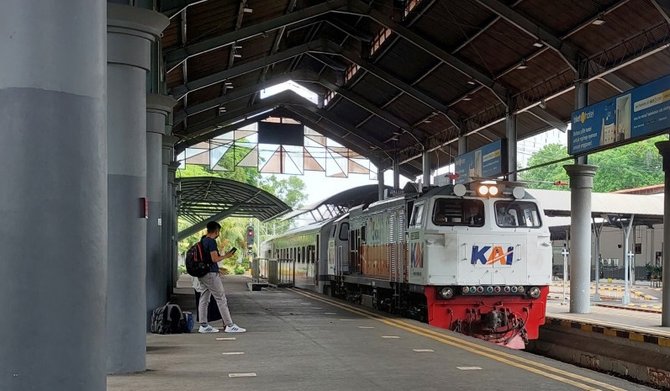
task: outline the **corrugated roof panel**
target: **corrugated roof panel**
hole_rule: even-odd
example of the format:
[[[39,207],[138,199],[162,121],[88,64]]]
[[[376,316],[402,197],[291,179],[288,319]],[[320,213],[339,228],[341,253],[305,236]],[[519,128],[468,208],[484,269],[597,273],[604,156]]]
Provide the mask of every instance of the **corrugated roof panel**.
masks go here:
[[[614,0],[596,1],[567,0],[557,1],[535,0],[524,0],[514,9],[536,23],[548,28],[550,32],[554,32],[558,36],[566,33],[575,26],[607,7],[607,3],[614,3]]]
[[[380,106],[380,107],[385,104],[396,95],[399,91],[398,89],[371,74],[367,73],[353,86],[352,90],[358,94],[366,97],[370,101]]]
[[[417,100],[405,94],[396,100],[386,108],[387,111],[398,117],[403,119],[411,125],[424,118],[433,111],[433,110]]]
[[[181,46],[180,45],[180,22],[181,16],[177,16],[170,20],[170,23],[166,29],[162,33],[161,41],[163,49],[169,49]]]
[[[420,49],[415,45],[403,39],[399,39],[378,61],[378,65],[393,75],[406,82],[410,83],[416,80],[427,68],[425,64],[434,62],[434,57],[425,51]]]
[[[446,48],[454,48],[458,46],[469,37],[473,36],[480,30],[480,26],[484,25],[493,18],[488,10],[478,5],[476,2],[460,0],[461,1],[435,1],[431,8],[427,10],[413,26],[419,33],[434,42]]]
[[[448,103],[463,95],[474,87],[468,84],[470,78],[461,73],[456,71],[449,65],[443,64],[440,65],[420,82],[416,85],[419,89],[424,91],[443,102]],[[431,64],[436,65],[437,61]]]
[[[567,62],[557,53],[553,50],[546,50],[541,54],[526,62],[527,69],[514,69],[504,75],[499,79],[502,83],[509,86],[518,91],[523,91],[542,83],[546,79],[565,71],[569,69]]]
[[[226,69],[229,61],[230,46],[228,46],[207,52],[187,60],[188,62],[188,77],[189,81],[196,80]]]
[[[370,113],[349,101],[339,96],[338,100],[331,104],[334,106],[329,106],[328,110],[336,117],[342,118],[346,124],[353,127],[361,121],[368,117]]]

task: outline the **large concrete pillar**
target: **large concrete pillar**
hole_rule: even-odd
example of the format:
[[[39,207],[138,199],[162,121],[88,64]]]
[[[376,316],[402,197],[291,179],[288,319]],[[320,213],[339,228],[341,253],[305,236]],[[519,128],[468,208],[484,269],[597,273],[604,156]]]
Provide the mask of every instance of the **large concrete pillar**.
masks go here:
[[[41,390],[98,391],[107,389],[104,354],[107,244],[107,170],[105,77],[106,73],[106,4],[99,0],[75,0],[64,2],[9,0],[3,2],[0,20],[0,46],[2,53],[0,64],[0,168],[0,294],[4,316],[0,323],[0,391]]]
[[[381,200],[380,201],[384,199],[384,195],[385,187],[384,178],[385,170],[378,170],[377,176],[378,180],[378,200]]]
[[[571,226],[570,267],[570,313],[590,313],[590,307],[591,224],[591,193],[593,185],[593,179],[597,167],[590,165],[575,164],[563,166],[570,178],[571,198]]]
[[[431,165],[430,154],[427,150],[422,153],[422,165],[423,183],[423,187],[429,187],[431,184]]]
[[[655,143],[663,158],[663,167],[665,174],[665,180],[664,195],[665,193],[664,206],[663,234],[662,263],[662,279],[663,283],[662,292],[662,322],[661,326],[666,327],[670,326],[670,236],[670,141],[663,141]]]
[[[171,234],[169,248],[170,246],[170,263],[172,266],[173,285],[174,287],[179,276],[177,268],[178,262],[178,200],[178,185],[176,177],[176,172],[179,166],[178,161],[172,161],[168,168],[168,185],[170,189],[169,224]]]
[[[149,94],[147,98],[147,136],[147,195],[149,207],[147,225],[147,263],[146,267],[147,327],[149,326],[151,313],[153,309],[165,303],[169,299],[168,282],[172,279],[169,273],[170,267],[166,257],[161,254],[163,225],[162,210],[163,170],[163,138],[166,132],[167,120],[176,101],[168,96]]]
[[[509,112],[507,112],[505,123],[506,127],[507,149],[507,160],[508,180],[513,181],[517,181],[517,175],[516,170],[518,169],[517,162],[517,139],[516,114]]]
[[[108,256],[107,343],[107,371],[112,374],[135,372],[145,370],[146,339],[146,289],[147,221],[145,217],[145,203],[147,199],[147,175],[146,98],[147,72],[150,68],[150,52],[152,43],[168,23],[168,18],[156,12],[122,5],[108,4],[107,37],[108,50],[107,85],[108,107],[107,111],[108,131]]]

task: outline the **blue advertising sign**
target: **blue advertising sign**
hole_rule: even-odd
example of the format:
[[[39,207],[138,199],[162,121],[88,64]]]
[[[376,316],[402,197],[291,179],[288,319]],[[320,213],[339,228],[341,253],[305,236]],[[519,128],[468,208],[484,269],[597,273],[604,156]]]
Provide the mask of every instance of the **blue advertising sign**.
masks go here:
[[[502,139],[486,145],[482,147],[457,157],[455,163],[455,171],[460,176],[456,179],[456,183],[465,183],[482,178],[494,178],[499,176],[506,172],[506,142]]]
[[[572,125],[568,137],[568,152],[572,155],[584,153],[608,146],[623,144],[629,140],[654,135],[670,128],[670,75],[664,77],[595,104],[587,106],[572,113]]]

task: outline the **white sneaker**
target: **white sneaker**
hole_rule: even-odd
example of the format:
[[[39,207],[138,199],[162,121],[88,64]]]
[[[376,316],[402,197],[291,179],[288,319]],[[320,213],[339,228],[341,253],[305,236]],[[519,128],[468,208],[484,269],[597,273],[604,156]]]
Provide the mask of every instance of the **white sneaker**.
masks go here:
[[[235,324],[228,326],[225,327],[224,332],[229,333],[242,333],[246,332],[246,329],[240,327]]]
[[[201,325],[200,326],[198,332],[201,333],[218,333],[219,331],[219,329],[215,328],[210,325],[205,326]]]

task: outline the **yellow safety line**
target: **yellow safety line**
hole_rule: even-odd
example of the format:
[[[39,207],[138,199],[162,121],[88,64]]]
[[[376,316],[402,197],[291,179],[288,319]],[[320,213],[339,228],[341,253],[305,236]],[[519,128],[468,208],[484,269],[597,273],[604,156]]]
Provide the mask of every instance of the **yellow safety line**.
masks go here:
[[[433,331],[409,324],[403,321],[393,319],[345,304],[339,303],[330,299],[327,299],[310,292],[305,292],[289,289],[296,293],[340,308],[350,312],[358,314],[370,319],[376,320],[393,327],[400,328],[418,335],[424,336],[455,347],[531,372],[586,390],[597,390],[602,388],[614,391],[626,391],[621,388],[586,377],[561,370],[551,366],[539,363],[507,353]],[[600,388],[577,382],[568,378],[575,379],[596,385]],[[550,371],[555,373],[548,373],[544,371]]]

